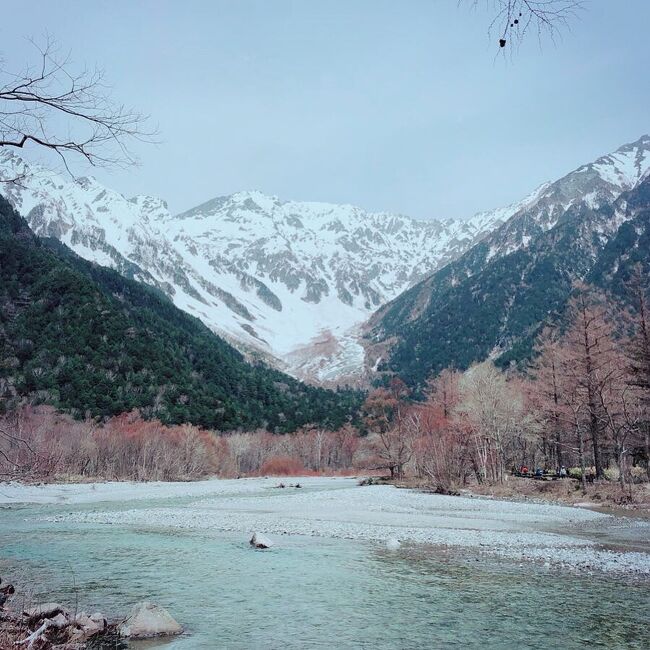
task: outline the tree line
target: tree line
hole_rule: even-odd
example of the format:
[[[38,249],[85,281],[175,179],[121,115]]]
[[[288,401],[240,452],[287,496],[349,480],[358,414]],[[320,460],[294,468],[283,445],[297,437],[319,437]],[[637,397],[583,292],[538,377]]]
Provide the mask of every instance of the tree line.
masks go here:
[[[92,418],[76,419],[48,405],[25,405],[0,417],[0,480],[81,480],[96,479],[119,480],[190,480],[213,476],[228,478],[262,475],[280,475],[333,474],[359,467],[371,467],[375,465],[372,446],[349,424],[332,431],[318,426],[307,426],[293,433],[278,435],[263,429],[247,432],[235,431],[220,433],[188,424],[170,425],[154,419],[144,419],[137,410],[100,421]]]
[[[166,423],[135,410],[107,418],[75,419],[48,406],[24,405],[0,417],[0,477],[5,478],[49,478],[64,476],[144,480],[177,480],[216,476],[333,474],[347,472],[386,474],[396,480],[415,477],[438,490],[449,491],[470,484],[500,484],[521,467],[570,474],[585,486],[587,481],[616,480],[628,492],[633,484],[650,480],[650,328],[646,279],[639,272],[628,285],[636,307],[626,310],[589,286],[576,286],[563,325],[545,329],[538,341],[535,360],[526,368],[503,371],[488,360],[461,371],[448,367],[427,382],[424,400],[415,401],[408,386],[398,378],[368,394],[355,421],[331,427],[310,423],[284,435],[269,429],[216,431],[189,424]]]
[[[500,371],[489,359],[462,372],[449,367],[427,382],[426,399],[420,403],[409,403],[407,386],[395,377],[388,386],[371,394],[364,405],[366,422],[380,440],[380,454],[393,477],[403,477],[408,471],[444,487],[464,485],[471,481],[502,483],[510,472],[523,467],[572,472],[583,482],[615,477],[623,487],[650,477],[650,324],[648,320],[647,286],[640,271],[629,284],[635,307],[630,311],[610,302],[605,295],[586,285],[576,285],[563,325],[545,329],[537,342],[535,358],[525,370]]]

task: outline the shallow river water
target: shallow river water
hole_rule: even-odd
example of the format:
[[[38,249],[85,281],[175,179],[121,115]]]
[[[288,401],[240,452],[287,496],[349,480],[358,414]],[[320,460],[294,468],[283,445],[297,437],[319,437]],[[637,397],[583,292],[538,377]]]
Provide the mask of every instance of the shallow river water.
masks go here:
[[[116,617],[125,614],[133,603],[146,599],[165,606],[186,629],[188,634],[156,646],[168,650],[220,648],[248,649],[366,648],[370,649],[463,648],[650,648],[650,594],[648,583],[599,575],[564,574],[533,564],[520,565],[468,553],[414,545],[392,552],[365,542],[295,536],[281,538],[277,547],[267,551],[252,551],[245,535],[217,532],[42,521],[42,517],[99,508],[115,510],[126,507],[116,502],[84,505],[17,505],[0,508],[0,574],[19,584],[34,584],[33,600],[55,600]],[[163,502],[177,508],[184,500],[176,498]],[[144,500],[127,507],[145,508],[153,504]]]

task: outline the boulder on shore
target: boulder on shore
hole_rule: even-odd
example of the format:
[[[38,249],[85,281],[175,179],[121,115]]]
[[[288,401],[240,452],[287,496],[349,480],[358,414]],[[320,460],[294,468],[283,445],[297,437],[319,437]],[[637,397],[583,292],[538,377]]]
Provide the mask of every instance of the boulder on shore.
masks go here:
[[[97,613],[89,615],[82,611],[75,616],[74,623],[76,629],[70,640],[77,641],[85,641],[92,637],[105,631],[107,627],[107,622],[103,615]]]
[[[257,549],[267,549],[273,547],[273,541],[266,536],[260,533],[255,532],[250,540],[250,545]]]
[[[171,616],[167,610],[157,605],[147,601],[143,601],[134,605],[129,615],[123,623],[119,626],[118,631],[122,637],[134,639],[142,639],[160,636],[177,635],[182,633],[183,629],[177,621]]]

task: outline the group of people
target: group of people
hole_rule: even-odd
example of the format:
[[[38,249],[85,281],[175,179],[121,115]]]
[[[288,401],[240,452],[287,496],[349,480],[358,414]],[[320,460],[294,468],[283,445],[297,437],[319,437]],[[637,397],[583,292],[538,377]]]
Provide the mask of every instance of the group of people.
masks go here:
[[[539,468],[539,467],[534,470],[530,469],[527,466],[523,465],[513,472],[517,476],[538,478],[542,478],[546,476],[553,476],[557,478],[566,478],[568,474],[566,467],[563,465],[555,470],[551,470]]]

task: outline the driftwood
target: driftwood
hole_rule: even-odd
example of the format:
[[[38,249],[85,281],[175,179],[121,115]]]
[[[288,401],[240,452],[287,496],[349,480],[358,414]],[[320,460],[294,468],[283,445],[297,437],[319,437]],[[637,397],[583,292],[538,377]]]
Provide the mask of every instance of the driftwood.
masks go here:
[[[46,633],[50,628],[61,629],[69,625],[69,619],[64,615],[60,613],[55,616],[56,617],[45,619],[40,627],[27,637],[25,639],[15,642],[14,645],[22,645],[27,644],[26,648],[31,649],[36,642],[44,638]]]

